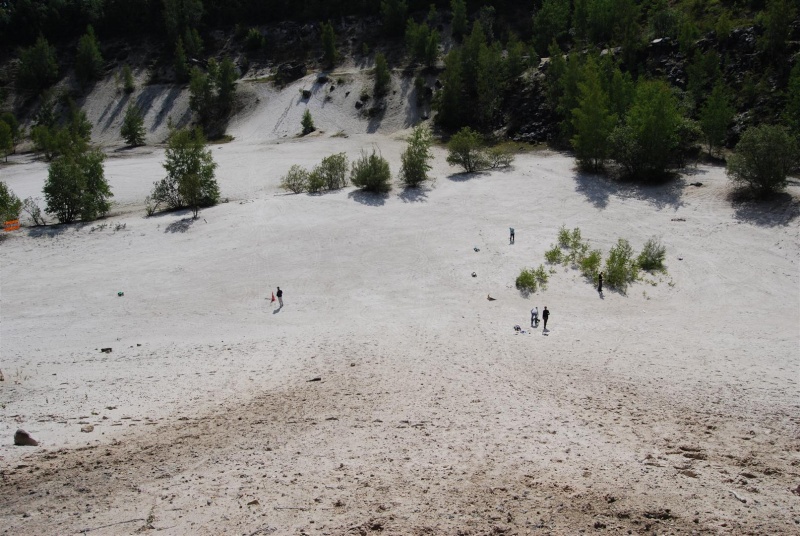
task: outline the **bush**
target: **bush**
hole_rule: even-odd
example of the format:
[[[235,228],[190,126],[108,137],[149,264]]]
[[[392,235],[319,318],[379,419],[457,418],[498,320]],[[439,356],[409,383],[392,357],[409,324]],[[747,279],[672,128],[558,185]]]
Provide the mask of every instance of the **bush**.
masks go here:
[[[487,150],[487,159],[489,167],[493,169],[504,168],[510,167],[514,160],[513,150],[507,145],[498,145]]]
[[[537,281],[534,273],[531,269],[524,268],[517,277],[515,283],[516,288],[524,294],[529,294],[537,292]]]
[[[570,232],[564,224],[559,228],[557,237],[558,245],[563,248],[569,248],[570,244],[570,239],[571,237]]]
[[[385,56],[381,53],[377,53],[375,61],[375,74],[374,91],[375,95],[379,97],[385,95],[388,91],[391,80],[391,76]]]
[[[657,237],[651,237],[645,244],[637,259],[638,266],[642,269],[648,271],[660,271],[664,269],[664,262],[666,253],[666,249]]]
[[[403,184],[408,187],[416,187],[428,180],[427,172],[431,169],[429,162],[433,157],[431,152],[432,136],[429,129],[423,125],[418,125],[413,131],[408,141],[408,146],[401,156],[402,166],[401,164],[400,178]]]
[[[333,27],[330,21],[326,23],[322,23],[321,32],[323,52],[323,61],[326,68],[332,68],[336,61],[338,54],[335,45],[335,35]]]
[[[735,153],[728,159],[727,174],[734,183],[746,186],[762,195],[782,190],[786,187],[788,174],[796,164],[798,159],[798,144],[785,127],[777,126],[764,125],[756,127],[752,127],[745,131],[735,149]]]
[[[320,175],[323,187],[328,190],[335,190],[343,188],[347,186],[347,173],[348,163],[346,153],[338,153],[324,158],[318,166],[316,166],[312,174],[317,173]]]
[[[12,152],[14,145],[12,129],[5,121],[0,120],[0,157],[4,156],[7,162],[8,155]]]
[[[0,222],[18,219],[23,204],[15,194],[8,188],[4,182],[0,182]]]
[[[546,290],[548,281],[549,280],[549,276],[543,265],[541,265],[533,271],[534,276],[539,286],[542,290]]]
[[[252,51],[258,50],[264,46],[264,38],[259,29],[254,27],[249,29],[246,35],[244,40],[245,48]]]
[[[86,86],[87,84],[100,78],[103,68],[103,60],[95,34],[91,24],[87,29],[87,33],[82,36],[79,40],[76,57],[75,70],[78,81],[82,86]]]
[[[41,226],[47,224],[38,203],[39,198],[28,197],[23,202],[21,210],[28,214],[32,222],[37,226]]]
[[[563,260],[563,254],[561,248],[557,245],[552,245],[550,250],[546,251],[544,256],[546,261],[551,264],[560,264]]]
[[[628,284],[635,280],[638,274],[638,266],[633,256],[633,251],[627,240],[623,239],[619,239],[616,245],[611,248],[605,263],[605,281],[608,286],[616,289],[624,294],[627,288]]]
[[[313,119],[308,108],[304,112],[301,124],[302,128],[302,135],[306,135],[316,130],[314,124]]]
[[[448,150],[447,162],[451,165],[459,165],[463,167],[466,172],[470,173],[487,167],[488,163],[487,158],[482,149],[482,141],[480,135],[468,127],[464,127],[452,136],[447,146]]]
[[[135,90],[135,84],[132,72],[128,64],[125,64],[122,69],[122,75],[124,92],[127,94],[132,94]]]
[[[602,261],[602,252],[599,250],[592,250],[578,262],[582,275],[594,281],[597,279]]]
[[[319,167],[315,167],[308,175],[307,189],[309,193],[317,193],[321,191],[325,188],[326,183],[325,178],[319,169]]]
[[[371,154],[362,151],[361,157],[352,164],[350,180],[353,185],[367,191],[380,192],[385,192],[391,189],[391,175],[388,161],[385,159],[373,149]]]
[[[281,181],[281,188],[285,189],[297,194],[303,192],[308,188],[309,174],[307,170],[298,165],[293,165]]]

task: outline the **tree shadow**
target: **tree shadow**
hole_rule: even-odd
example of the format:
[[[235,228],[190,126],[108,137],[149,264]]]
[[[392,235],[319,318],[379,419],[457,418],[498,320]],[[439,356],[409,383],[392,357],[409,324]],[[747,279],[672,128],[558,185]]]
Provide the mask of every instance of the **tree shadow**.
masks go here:
[[[659,182],[644,183],[627,180],[611,178],[605,175],[576,171],[574,177],[576,184],[575,191],[585,196],[592,205],[599,209],[606,209],[611,196],[645,201],[659,209],[668,208],[677,209],[685,204],[682,199],[686,181],[681,177],[674,176]]]
[[[196,219],[192,217],[187,218],[183,218],[174,222],[170,223],[165,229],[165,233],[186,233],[196,220]]]
[[[428,188],[421,187],[408,187],[404,188],[402,192],[398,196],[403,202],[410,203],[420,203],[427,202],[427,194],[429,190]]]
[[[370,192],[359,189],[353,191],[348,194],[348,197],[361,204],[371,206],[382,206],[386,203],[387,194],[381,193]]]
[[[32,227],[28,231],[28,236],[34,238],[45,237],[52,238],[61,235],[67,231],[70,226],[69,224],[56,224],[52,225],[44,225]]]
[[[774,193],[765,197],[756,196],[752,191],[745,189],[738,189],[730,193],[729,198],[734,210],[734,218],[738,221],[752,224],[763,227],[775,227],[786,226],[800,216],[800,201],[787,192]]]
[[[477,171],[473,172],[464,172],[451,174],[447,178],[452,181],[457,182],[464,182],[489,174],[488,172],[484,171]]]
[[[373,134],[377,132],[381,124],[387,108],[384,97],[376,98],[376,101],[373,107],[367,110],[369,118],[367,129],[367,133]]]

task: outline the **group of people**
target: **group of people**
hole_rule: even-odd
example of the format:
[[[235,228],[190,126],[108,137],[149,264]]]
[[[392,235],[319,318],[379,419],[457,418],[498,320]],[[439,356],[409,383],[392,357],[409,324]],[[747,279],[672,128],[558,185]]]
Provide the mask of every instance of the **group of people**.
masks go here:
[[[531,328],[535,328],[538,327],[539,321],[539,314],[538,307],[534,307],[531,311]],[[544,331],[547,331],[547,324],[550,313],[546,305],[544,307],[541,316],[542,318]]]

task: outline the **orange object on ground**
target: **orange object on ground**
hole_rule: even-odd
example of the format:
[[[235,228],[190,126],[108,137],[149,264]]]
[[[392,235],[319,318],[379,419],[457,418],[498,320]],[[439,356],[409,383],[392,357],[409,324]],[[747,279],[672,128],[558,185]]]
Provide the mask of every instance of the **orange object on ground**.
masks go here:
[[[8,232],[9,231],[19,230],[20,228],[20,224],[18,219],[14,219],[16,220],[12,220],[6,221],[4,223],[4,231]]]

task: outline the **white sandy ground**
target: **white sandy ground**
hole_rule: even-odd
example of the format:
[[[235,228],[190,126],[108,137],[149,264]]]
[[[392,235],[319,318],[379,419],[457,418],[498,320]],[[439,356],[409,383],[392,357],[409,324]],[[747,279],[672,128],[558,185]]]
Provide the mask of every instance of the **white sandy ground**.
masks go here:
[[[789,198],[769,206],[731,203],[724,170],[705,166],[665,186],[639,187],[576,174],[570,157],[546,152],[519,155],[512,170],[455,177],[437,148],[431,188],[376,197],[351,189],[320,195],[285,195],[278,187],[280,176],[295,162],[311,166],[330,153],[378,147],[397,172],[405,120],[400,105],[390,109],[383,131],[348,113],[315,114],[324,133],[293,139],[304,104],[256,83],[246,88],[268,99],[232,123],[233,143],[211,146],[223,197],[231,199],[190,221],[188,212],[145,217],[141,201],[162,173],[163,148],[116,151],[109,133],[106,172],[118,204],[102,222],[21,230],[0,242],[0,415],[0,533],[7,534],[269,534],[796,534],[800,529],[800,497],[790,492],[800,484],[800,362],[800,240],[797,215],[800,185],[792,181]],[[525,299],[513,286],[520,268],[541,264],[561,225],[579,227],[592,246],[606,250],[621,236],[638,249],[654,234],[667,246],[667,274],[647,276],[624,295],[608,290],[603,298],[574,270],[557,267],[546,290]],[[22,155],[0,170],[3,179],[19,196],[40,195],[47,165]],[[514,335],[514,323],[526,328],[533,305],[551,309],[550,332]],[[43,443],[39,448],[10,446],[15,429],[24,428]],[[282,310],[268,300],[277,285],[286,290]],[[508,245],[508,226],[516,228],[516,244]]]

